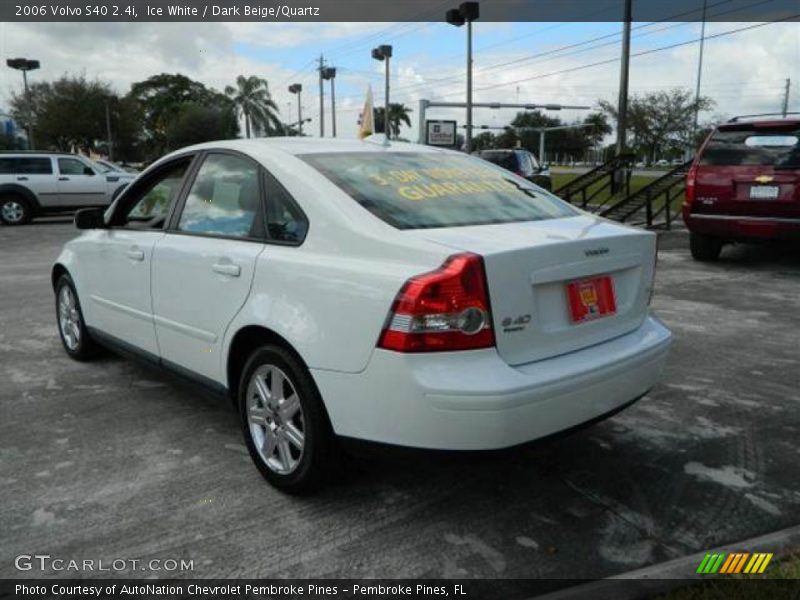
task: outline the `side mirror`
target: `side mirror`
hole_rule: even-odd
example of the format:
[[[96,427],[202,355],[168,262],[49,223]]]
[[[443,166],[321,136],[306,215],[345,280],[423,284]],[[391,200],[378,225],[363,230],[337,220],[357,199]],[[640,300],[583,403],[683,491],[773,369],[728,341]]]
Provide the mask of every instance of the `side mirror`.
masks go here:
[[[77,229],[85,230],[88,229],[100,229],[105,228],[104,211],[102,208],[87,208],[76,211],[75,215],[74,222]]]
[[[94,176],[95,174],[94,170],[90,167],[88,166],[84,166],[84,169],[83,174],[85,175]]]

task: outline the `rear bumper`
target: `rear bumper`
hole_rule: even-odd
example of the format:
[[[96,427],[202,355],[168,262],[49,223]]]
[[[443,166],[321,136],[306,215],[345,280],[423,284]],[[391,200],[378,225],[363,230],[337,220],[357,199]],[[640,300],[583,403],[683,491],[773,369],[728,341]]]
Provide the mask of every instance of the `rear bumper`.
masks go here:
[[[365,371],[355,374],[316,370],[312,371],[326,404],[335,432],[342,436],[409,447],[454,450],[489,450],[517,445],[566,430],[616,410],[645,393],[656,383],[664,364],[671,339],[671,333],[656,320],[648,317],[639,329],[598,345],[568,354],[515,367],[504,362],[494,349],[436,354],[403,354],[377,349]]]
[[[745,240],[800,239],[800,218],[727,215],[688,213],[684,212],[684,220],[689,230],[694,233],[735,240]]]

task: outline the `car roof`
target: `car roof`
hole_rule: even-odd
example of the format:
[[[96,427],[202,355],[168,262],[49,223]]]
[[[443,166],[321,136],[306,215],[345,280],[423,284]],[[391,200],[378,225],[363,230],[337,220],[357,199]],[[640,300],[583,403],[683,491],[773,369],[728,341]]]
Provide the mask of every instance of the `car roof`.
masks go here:
[[[10,150],[0,151],[0,156],[80,156],[80,155],[68,152],[48,151],[16,150],[18,151]]]
[[[383,135],[369,137],[363,140],[307,137],[278,137],[226,140],[209,142],[182,149],[180,152],[208,149],[224,149],[237,150],[250,154],[258,154],[263,151],[275,151],[293,156],[308,154],[365,152],[370,153],[405,152],[446,153],[454,151],[423,145],[403,142],[391,141],[387,144],[383,142]]]

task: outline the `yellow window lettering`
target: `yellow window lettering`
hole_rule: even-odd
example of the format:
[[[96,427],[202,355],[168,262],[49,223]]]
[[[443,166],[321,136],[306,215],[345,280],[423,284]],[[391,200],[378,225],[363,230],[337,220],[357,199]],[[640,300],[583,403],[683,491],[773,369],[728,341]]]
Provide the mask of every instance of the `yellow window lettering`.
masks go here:
[[[424,196],[418,191],[417,186],[403,186],[398,189],[398,193],[404,198],[411,200],[421,200]]]

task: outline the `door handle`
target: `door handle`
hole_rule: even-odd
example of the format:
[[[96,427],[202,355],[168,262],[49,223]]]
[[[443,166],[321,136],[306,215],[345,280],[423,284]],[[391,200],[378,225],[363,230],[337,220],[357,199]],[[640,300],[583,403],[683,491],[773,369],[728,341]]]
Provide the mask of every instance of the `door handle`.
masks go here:
[[[18,179],[16,180],[21,181],[28,181],[29,179],[29,178],[24,176],[20,176],[16,178]]]
[[[234,277],[239,277],[241,273],[241,269],[240,266],[229,262],[220,262],[212,265],[212,270],[217,273]]]
[[[58,180],[61,181],[69,181],[69,177],[59,177]]]
[[[137,247],[133,247],[127,250],[126,255],[131,259],[137,261],[143,261],[145,256],[143,251]]]

